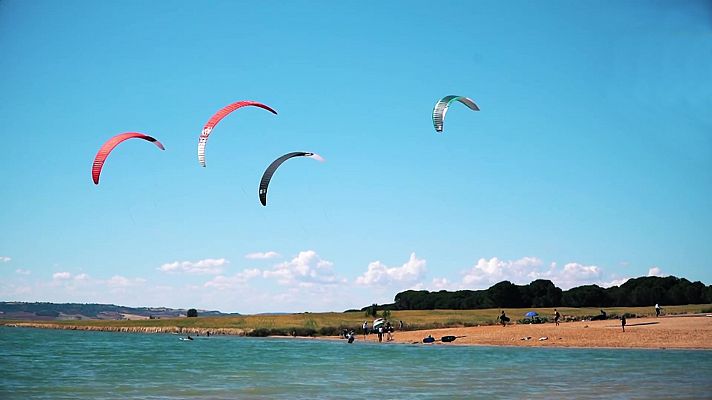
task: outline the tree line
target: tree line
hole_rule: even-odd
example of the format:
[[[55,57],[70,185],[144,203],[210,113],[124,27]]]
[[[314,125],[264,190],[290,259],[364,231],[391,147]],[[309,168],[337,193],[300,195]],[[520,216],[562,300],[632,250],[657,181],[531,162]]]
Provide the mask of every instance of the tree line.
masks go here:
[[[595,285],[585,285],[566,290],[556,287],[551,281],[540,279],[525,285],[516,285],[508,281],[502,281],[485,290],[476,290],[442,291],[432,292],[424,290],[410,290],[398,293],[395,297],[394,303],[378,306],[382,309],[400,310],[465,309],[548,307],[625,307],[650,306],[655,304],[668,305],[701,304],[712,303],[712,285],[706,286],[699,281],[691,282],[686,279],[672,276],[664,277],[652,277],[631,278],[622,285],[605,288]]]

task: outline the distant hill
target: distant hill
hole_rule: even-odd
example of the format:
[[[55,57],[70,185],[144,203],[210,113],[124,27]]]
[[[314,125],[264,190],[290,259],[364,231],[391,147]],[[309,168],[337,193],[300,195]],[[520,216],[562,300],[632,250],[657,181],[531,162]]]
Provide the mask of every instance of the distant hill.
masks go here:
[[[186,317],[187,309],[175,309],[163,307],[136,307],[119,306],[111,304],[48,303],[38,302],[33,303],[21,302],[0,302],[0,319],[25,320],[118,320]],[[240,315],[235,313],[227,314],[218,311],[198,310],[198,316],[215,316]]]

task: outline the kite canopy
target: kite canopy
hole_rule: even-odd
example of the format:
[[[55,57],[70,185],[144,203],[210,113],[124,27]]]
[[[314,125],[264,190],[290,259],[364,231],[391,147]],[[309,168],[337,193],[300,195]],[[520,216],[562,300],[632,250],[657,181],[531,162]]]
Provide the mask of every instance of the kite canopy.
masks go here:
[[[446,96],[437,102],[434,108],[432,117],[434,126],[437,132],[442,132],[445,116],[451,103],[455,101],[458,101],[464,104],[469,108],[474,111],[480,111],[479,107],[475,104],[473,100],[463,96],[450,95]]]
[[[321,161],[325,160],[317,154],[308,152],[290,152],[278,158],[269,165],[262,176],[259,187],[259,196],[261,204],[265,207],[267,201],[266,197],[269,184],[273,175],[279,166],[287,160],[296,157],[310,157]]]
[[[133,132],[129,132],[125,133],[119,134],[111,138],[102,145],[95,157],[92,168],[92,177],[95,184],[99,185],[99,178],[105,161],[111,151],[119,144],[127,139],[136,138],[142,139],[153,143],[162,150],[166,150],[164,147],[159,141],[152,137],[141,133]]]
[[[261,108],[271,112],[276,115],[277,113],[275,110],[264,104],[252,101],[238,101],[223,108],[214,114],[205,125],[199,137],[198,150],[198,158],[200,165],[204,167],[206,166],[205,157],[205,148],[209,135],[216,125],[226,116],[239,108],[247,106],[253,106]]]

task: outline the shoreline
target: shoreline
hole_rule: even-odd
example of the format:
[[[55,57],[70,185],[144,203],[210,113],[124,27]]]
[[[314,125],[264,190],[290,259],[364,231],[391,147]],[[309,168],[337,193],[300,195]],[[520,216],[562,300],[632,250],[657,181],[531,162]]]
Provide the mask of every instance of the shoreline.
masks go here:
[[[392,341],[387,341],[384,334],[382,345],[396,344],[451,346],[485,346],[550,348],[665,349],[712,350],[712,319],[707,315],[672,316],[633,318],[629,319],[624,333],[618,320],[562,322],[558,327],[554,323],[532,324],[487,325],[479,326],[429,329],[395,332]],[[69,330],[155,334],[172,334],[206,336],[209,331],[211,336],[249,336],[250,330],[235,328],[202,328],[169,326],[157,327],[105,326],[60,324],[49,322],[31,322],[10,321],[0,322],[0,326]],[[318,340],[344,340],[337,336],[296,337],[288,336],[269,336],[277,338],[288,338]],[[356,343],[378,343],[376,334],[365,335],[358,333],[356,337]],[[430,334],[437,340],[433,343],[423,343],[422,339]],[[456,336],[455,340],[447,343],[439,341],[444,336]]]

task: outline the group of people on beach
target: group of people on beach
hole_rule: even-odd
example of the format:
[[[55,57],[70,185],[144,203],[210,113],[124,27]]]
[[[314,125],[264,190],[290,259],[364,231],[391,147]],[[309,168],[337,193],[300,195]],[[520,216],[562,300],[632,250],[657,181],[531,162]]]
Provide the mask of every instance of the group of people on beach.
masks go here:
[[[386,335],[386,341],[393,341],[394,328],[389,320],[375,328],[369,328],[369,324],[367,320],[362,325],[362,330],[365,340],[369,333],[376,333],[378,336],[378,342],[382,342],[384,334]],[[355,332],[352,330],[348,330],[344,329],[342,332],[342,337],[348,340],[349,344],[353,342],[355,337]],[[505,328],[510,319],[502,309],[497,321]],[[559,326],[562,317],[558,309],[554,309],[553,315],[553,319],[556,326]],[[600,315],[592,318],[592,320],[603,320],[607,319],[607,314],[604,310],[600,310]],[[627,323],[626,316],[624,313],[620,318],[623,332],[625,332],[625,327]],[[660,316],[662,308],[657,304],[655,304],[656,317]],[[402,319],[399,323],[399,330],[403,330],[403,322]]]
[[[506,315],[504,310],[501,310],[501,313],[498,319],[500,323],[504,328],[510,320],[510,318]],[[559,322],[561,318],[561,314],[559,313],[557,309],[554,309],[554,321],[557,327],[559,324]]]
[[[392,341],[395,328],[389,320],[384,323],[372,328],[369,327],[368,321],[364,321],[362,325],[362,331],[365,339],[367,338],[368,334],[373,333],[377,334],[378,342],[382,342],[385,334],[386,337],[386,341]],[[404,325],[402,319],[399,322],[399,330],[402,330]]]
[[[506,315],[503,309],[498,319],[503,327],[511,320]],[[607,313],[601,309],[599,316],[592,317],[591,320],[607,320]],[[558,326],[561,318],[560,312],[556,309],[554,309],[554,321],[557,327]],[[625,327],[627,323],[626,314],[624,313],[620,318],[621,323],[622,331],[625,332]],[[659,317],[661,315],[662,309],[657,302],[654,307],[655,309],[656,317]]]
[[[511,321],[506,315],[503,309],[498,319],[503,326],[506,326],[506,322]],[[607,320],[607,314],[602,308],[600,311],[600,315],[592,317],[591,320]],[[554,309],[554,314],[553,316],[555,324],[558,326],[561,318],[560,312],[556,309]],[[657,302],[654,307],[655,311],[656,317],[660,316],[663,310]],[[625,315],[620,318],[623,328],[626,322],[625,319]]]

